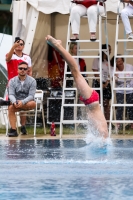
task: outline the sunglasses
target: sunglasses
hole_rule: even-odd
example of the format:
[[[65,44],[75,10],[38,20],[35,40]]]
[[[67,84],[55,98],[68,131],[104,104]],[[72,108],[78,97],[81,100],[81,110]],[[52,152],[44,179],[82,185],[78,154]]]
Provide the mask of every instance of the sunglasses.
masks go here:
[[[19,43],[20,47],[21,46],[25,45],[23,43]]]
[[[17,69],[21,70],[25,70],[25,71],[29,68],[24,68],[20,67]]]

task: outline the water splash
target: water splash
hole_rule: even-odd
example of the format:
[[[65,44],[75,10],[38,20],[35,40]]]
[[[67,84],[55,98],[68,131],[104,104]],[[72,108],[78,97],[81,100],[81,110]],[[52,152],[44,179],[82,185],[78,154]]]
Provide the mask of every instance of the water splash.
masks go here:
[[[100,135],[98,130],[94,128],[96,127],[94,126],[92,121],[90,119],[87,125],[86,124],[87,128],[86,133],[86,137],[84,139],[85,143],[86,141],[87,146],[85,147],[87,152],[89,151],[92,154],[104,154],[108,153],[113,150],[113,145],[111,139],[112,138],[106,138],[106,139]]]

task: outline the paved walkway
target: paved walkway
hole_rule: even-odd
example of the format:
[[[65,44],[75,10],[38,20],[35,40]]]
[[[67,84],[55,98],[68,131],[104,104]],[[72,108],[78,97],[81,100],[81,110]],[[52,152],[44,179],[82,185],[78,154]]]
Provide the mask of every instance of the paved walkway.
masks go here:
[[[20,135],[17,137],[6,137],[5,134],[0,134],[0,140],[20,140],[21,138],[21,140],[25,139],[23,140],[28,139],[60,139],[60,136],[59,135],[55,136],[51,136],[47,134],[48,135],[37,134],[35,138],[32,134],[31,134],[23,136],[24,135]],[[65,134],[67,135],[63,135],[62,138],[63,139],[84,139],[86,136],[86,134]],[[133,139],[133,135],[126,135],[128,134],[124,135],[112,134],[111,137],[113,139]]]

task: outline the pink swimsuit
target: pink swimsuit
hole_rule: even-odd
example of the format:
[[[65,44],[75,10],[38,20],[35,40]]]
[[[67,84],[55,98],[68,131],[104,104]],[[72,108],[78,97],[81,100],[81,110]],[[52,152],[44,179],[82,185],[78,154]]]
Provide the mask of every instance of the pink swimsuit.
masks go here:
[[[99,95],[94,89],[89,99],[82,99],[84,98],[80,96],[80,100],[84,102],[85,105],[87,105],[97,101],[99,101]]]

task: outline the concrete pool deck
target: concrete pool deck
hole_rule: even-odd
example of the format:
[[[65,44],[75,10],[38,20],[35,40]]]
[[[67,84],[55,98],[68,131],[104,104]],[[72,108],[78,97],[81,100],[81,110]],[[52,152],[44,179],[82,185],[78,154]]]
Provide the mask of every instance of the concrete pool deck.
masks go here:
[[[28,139],[26,140],[33,139],[60,139],[60,137],[58,133],[56,136],[50,136],[48,133],[47,135],[37,134],[35,138],[32,134],[25,135],[24,137],[24,135],[20,135],[17,137],[6,137],[6,135],[4,134],[0,134],[0,140],[24,140]],[[84,139],[86,136],[86,134],[64,134],[61,139]],[[133,139],[133,135],[123,134],[124,135],[116,134],[112,134],[111,137],[111,139]]]

